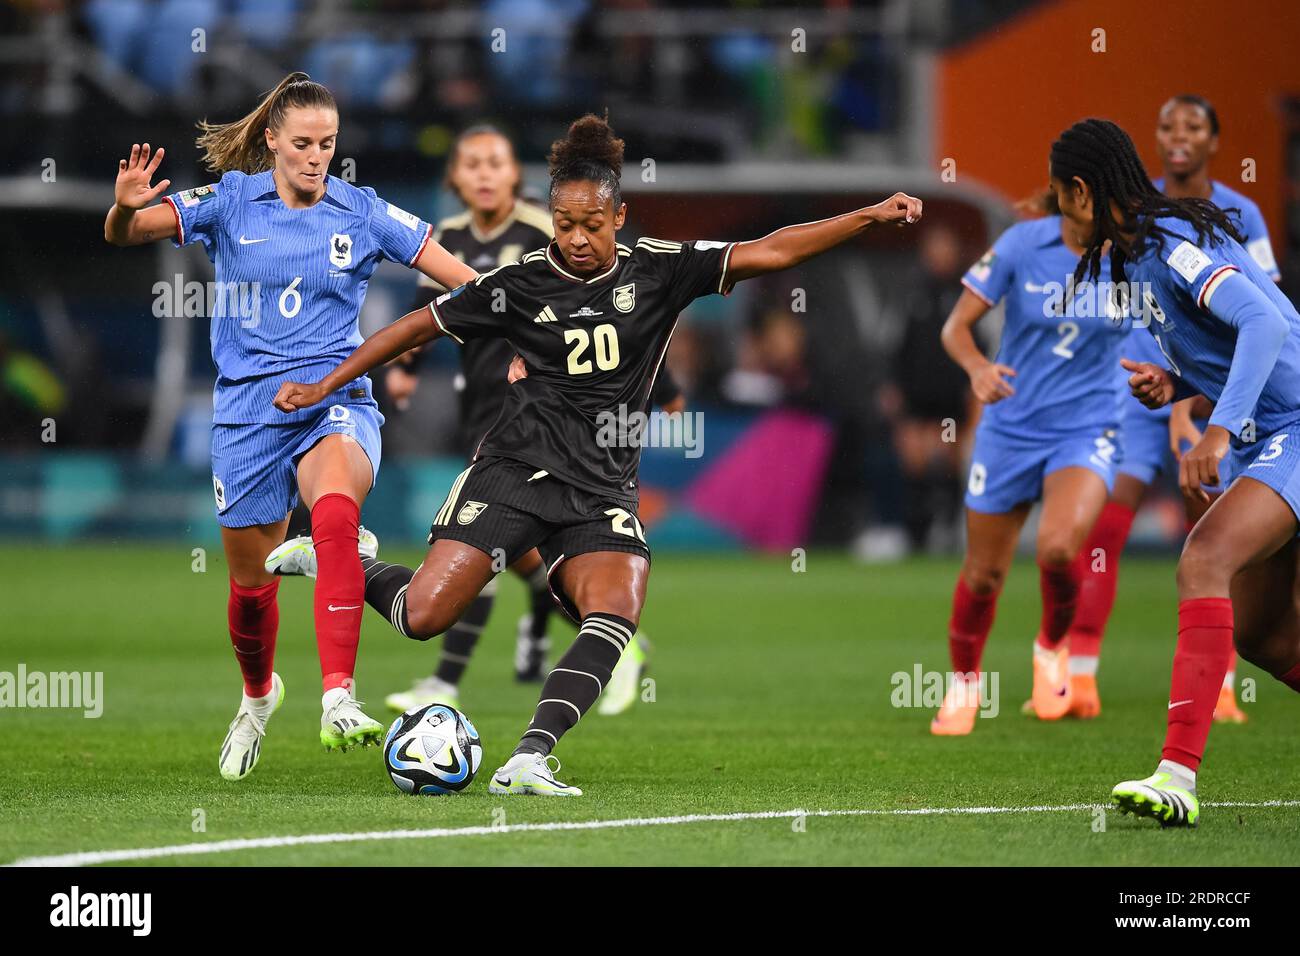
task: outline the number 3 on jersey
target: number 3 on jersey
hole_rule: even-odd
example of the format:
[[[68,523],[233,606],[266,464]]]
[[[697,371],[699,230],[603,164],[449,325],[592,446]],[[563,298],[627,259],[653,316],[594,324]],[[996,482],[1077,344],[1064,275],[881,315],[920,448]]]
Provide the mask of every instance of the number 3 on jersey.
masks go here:
[[[587,374],[593,372],[593,362],[585,356],[594,339],[594,351],[595,365],[602,371],[610,371],[617,367],[620,360],[619,347],[616,329],[612,324],[606,323],[596,326],[591,335],[584,329],[579,328],[566,330],[564,334],[565,344],[572,346],[568,358],[568,372],[572,375]]]

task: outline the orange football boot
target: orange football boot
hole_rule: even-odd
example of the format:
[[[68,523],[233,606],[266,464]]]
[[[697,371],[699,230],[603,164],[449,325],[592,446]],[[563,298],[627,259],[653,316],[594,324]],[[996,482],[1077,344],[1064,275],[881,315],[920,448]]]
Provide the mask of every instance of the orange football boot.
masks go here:
[[[977,681],[954,680],[948,689],[941,707],[936,716],[932,719],[930,730],[933,735],[950,736],[964,736],[972,732],[979,707],[979,687]]]
[[[1095,675],[1083,674],[1070,675],[1072,701],[1068,712],[1069,716],[1081,719],[1091,719],[1100,715],[1101,707]]]
[[[1213,721],[1221,723],[1245,724],[1249,718],[1240,708],[1236,700],[1233,688],[1229,686],[1224,686],[1220,689],[1213,715]]]
[[[1033,686],[1032,699],[1036,716],[1041,720],[1058,720],[1069,712],[1072,702],[1071,682],[1068,671],[1068,642],[1064,641],[1054,650],[1044,649],[1035,640],[1033,650]]]

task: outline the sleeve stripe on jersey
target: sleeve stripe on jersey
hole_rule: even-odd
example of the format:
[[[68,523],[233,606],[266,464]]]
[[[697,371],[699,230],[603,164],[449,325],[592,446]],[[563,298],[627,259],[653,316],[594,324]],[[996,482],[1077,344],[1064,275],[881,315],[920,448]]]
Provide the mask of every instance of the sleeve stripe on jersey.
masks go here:
[[[429,303],[429,308],[434,321],[440,330],[459,344],[464,346],[464,341],[453,333],[450,332],[443,322],[437,309],[436,300]]]
[[[177,234],[177,241],[179,245],[185,245],[183,222],[174,200],[170,195],[163,199],[169,206],[176,220]]]
[[[990,308],[996,307],[996,303],[990,300],[987,295],[982,292],[964,277],[961,281],[962,285],[982,301]]]
[[[680,253],[682,248],[682,244],[677,242],[647,238],[642,238],[636,241],[636,247],[648,249],[648,251],[666,253]]]
[[[407,263],[408,267],[413,266],[418,260],[428,244],[432,236],[433,231],[432,226],[427,226],[424,238],[412,259]]]
[[[725,296],[729,294],[732,288],[734,288],[734,283],[727,283],[730,260],[733,252],[738,243],[733,242],[728,245],[723,257],[718,287],[717,292]]]
[[[1234,265],[1222,265],[1210,275],[1203,285],[1197,298],[1198,307],[1208,309],[1213,293],[1228,275],[1239,271]]]

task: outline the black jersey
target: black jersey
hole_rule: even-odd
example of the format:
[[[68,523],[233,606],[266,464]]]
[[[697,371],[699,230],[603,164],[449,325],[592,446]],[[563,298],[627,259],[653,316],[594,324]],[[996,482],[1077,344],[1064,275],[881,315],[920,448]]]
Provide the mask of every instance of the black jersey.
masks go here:
[[[474,226],[470,212],[466,212],[440,221],[435,228],[432,238],[456,257],[480,273],[517,261],[527,252],[545,246],[553,236],[551,218],[545,211],[518,199],[509,216],[490,233],[483,234]],[[470,453],[496,420],[507,385],[508,368],[514,353],[508,342],[499,338],[485,338],[466,342],[460,351],[460,372],[456,384],[460,399],[457,444],[466,454]],[[421,273],[416,299],[410,310],[424,308],[446,289]]]
[[[604,273],[585,279],[569,271],[554,243],[440,297],[430,305],[432,318],[442,332],[462,344],[480,338],[506,338],[528,367],[528,377],[507,388],[500,416],[481,442],[475,457],[492,455],[522,461],[583,489],[636,501],[640,444],[626,429],[647,406],[680,311],[697,297],[730,291],[727,269],[734,243],[698,241],[683,243],[641,238],[633,250],[619,243],[614,264]]]

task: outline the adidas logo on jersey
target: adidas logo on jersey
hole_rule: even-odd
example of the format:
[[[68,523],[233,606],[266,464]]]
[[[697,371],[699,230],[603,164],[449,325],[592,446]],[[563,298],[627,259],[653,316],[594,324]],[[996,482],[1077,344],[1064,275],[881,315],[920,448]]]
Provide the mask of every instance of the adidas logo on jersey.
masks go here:
[[[557,317],[549,306],[545,306],[542,310],[534,319],[534,323],[544,323],[557,321]]]

